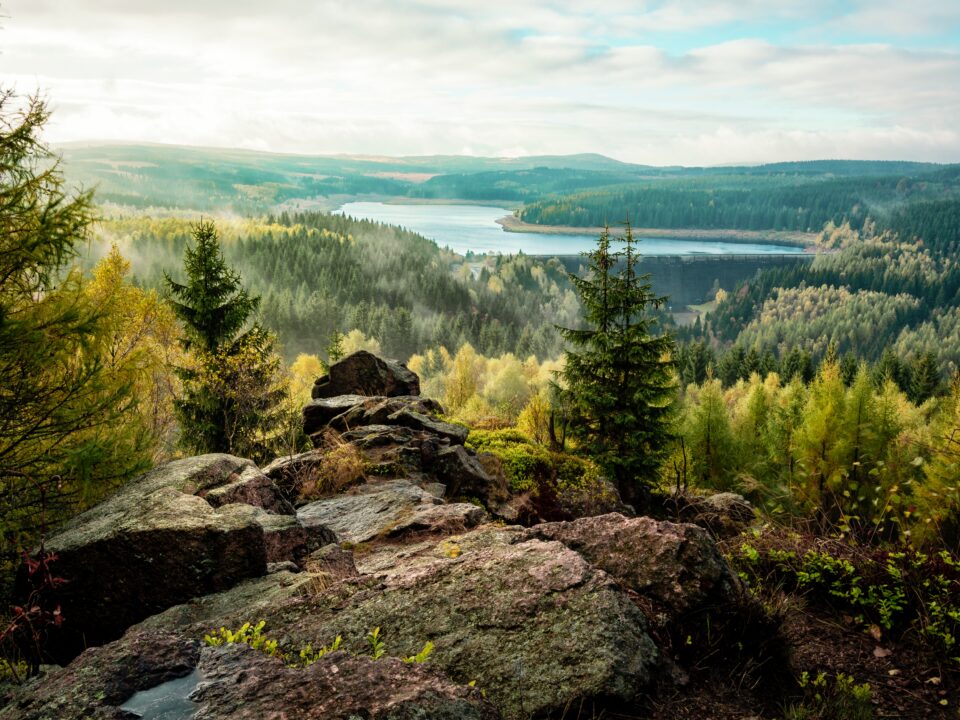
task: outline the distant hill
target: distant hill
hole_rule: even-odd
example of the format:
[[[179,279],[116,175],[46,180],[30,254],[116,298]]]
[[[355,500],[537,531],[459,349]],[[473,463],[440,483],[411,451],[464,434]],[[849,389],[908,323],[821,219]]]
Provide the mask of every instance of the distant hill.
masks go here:
[[[697,181],[703,186],[752,184],[752,179],[794,177],[803,180],[867,177],[955,176],[958,167],[928,163],[831,160],[777,163],[757,166],[710,168],[657,167],[623,162],[598,154],[555,155],[508,158],[441,155],[400,157],[352,155],[311,156],[228,149],[146,144],[96,143],[72,143],[60,147],[69,181],[86,186],[96,186],[99,201],[139,207],[166,207],[206,211],[265,212],[290,201],[318,202],[319,209],[337,204],[337,200],[360,196],[403,197],[437,200],[462,199],[515,205],[565,197],[571,193],[608,189],[619,191],[625,186],[669,180]]]

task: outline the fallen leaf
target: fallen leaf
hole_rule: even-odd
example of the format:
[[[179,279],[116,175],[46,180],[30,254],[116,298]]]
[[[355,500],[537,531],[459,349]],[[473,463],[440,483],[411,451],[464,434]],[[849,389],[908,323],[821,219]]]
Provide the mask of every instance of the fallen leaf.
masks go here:
[[[925,681],[926,684],[939,685],[941,682],[941,678],[938,676],[934,676],[929,678]]]
[[[888,675],[891,676],[895,676],[899,675],[901,671],[898,669],[892,669],[888,670]]]
[[[874,624],[869,627],[869,632],[875,641],[880,642],[882,636],[882,632],[879,626]]]
[[[876,647],[873,651],[874,657],[879,658],[883,658],[888,657],[892,655],[892,651],[881,647]]]

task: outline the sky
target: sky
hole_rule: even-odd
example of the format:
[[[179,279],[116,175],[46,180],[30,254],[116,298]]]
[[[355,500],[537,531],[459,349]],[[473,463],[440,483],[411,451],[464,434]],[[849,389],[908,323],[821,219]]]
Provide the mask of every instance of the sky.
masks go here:
[[[658,165],[711,165],[834,158],[960,162],[960,0],[248,0],[0,0],[0,82],[24,94],[41,91],[54,111],[45,137],[52,143],[105,140],[242,148],[301,154],[418,155],[451,154],[510,156],[597,152],[625,161]]]

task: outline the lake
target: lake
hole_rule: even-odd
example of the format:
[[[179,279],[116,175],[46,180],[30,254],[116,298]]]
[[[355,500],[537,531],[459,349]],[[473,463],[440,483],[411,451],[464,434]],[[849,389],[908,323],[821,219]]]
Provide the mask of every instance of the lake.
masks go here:
[[[521,252],[531,255],[576,255],[595,246],[597,236],[585,234],[517,233],[504,231],[495,221],[510,213],[501,207],[469,205],[421,204],[404,205],[375,202],[351,202],[340,207],[336,212],[355,217],[403,227],[450,248],[461,255],[468,252],[514,254]],[[724,241],[688,240],[665,238],[643,238],[640,244],[641,254],[648,256],[719,255],[778,255],[803,253],[802,248],[790,246],[755,243],[736,243]]]

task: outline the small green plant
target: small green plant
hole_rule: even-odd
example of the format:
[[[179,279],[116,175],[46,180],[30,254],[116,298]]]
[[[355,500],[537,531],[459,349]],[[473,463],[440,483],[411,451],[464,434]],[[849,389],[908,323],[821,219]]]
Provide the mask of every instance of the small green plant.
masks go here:
[[[244,623],[236,632],[223,627],[213,633],[204,636],[204,642],[209,646],[220,646],[224,644],[245,644],[272,657],[278,656],[284,658],[284,654],[279,650],[277,641],[266,638],[262,633],[266,623],[263,619],[254,626],[248,622]]]
[[[328,654],[340,650],[343,642],[342,636],[338,634],[331,646],[324,646],[314,649],[313,645],[308,643],[295,653],[282,651],[276,640],[269,639],[263,633],[266,622],[262,620],[255,625],[248,622],[235,631],[222,627],[203,636],[206,645],[215,647],[227,644],[244,644],[269,656],[278,658],[292,668],[305,668],[315,663]],[[375,660],[385,656],[387,650],[379,626],[368,633],[365,639],[369,650],[367,654]],[[401,658],[403,662],[417,664],[426,662],[434,650],[434,644],[428,641],[417,654]],[[0,666],[0,680],[3,676],[3,670]]]
[[[368,644],[370,652],[369,653],[372,658],[376,660],[383,656],[385,653],[385,645],[380,635],[380,627],[378,626],[368,633],[366,640]]]
[[[342,642],[342,637],[339,634],[332,645],[328,647],[322,647],[315,651],[309,643],[300,650],[296,666],[303,667],[307,667],[318,661],[327,654],[339,650]]]
[[[403,662],[407,663],[420,664],[424,663],[433,652],[434,646],[432,642],[428,641],[420,652],[414,655],[403,658]]]
[[[851,676],[841,673],[832,678],[822,671],[812,678],[805,670],[797,681],[804,693],[803,700],[786,708],[784,715],[785,720],[811,720],[825,718],[836,720],[870,720],[874,717],[871,702],[872,692],[869,683],[857,684]]]
[[[29,670],[28,663],[24,660],[11,660],[3,657],[0,661],[0,682],[9,681],[20,682],[22,678],[27,677]]]
[[[910,630],[921,632],[952,661],[960,666],[960,560],[946,550],[930,554],[911,548],[894,550],[843,544],[823,544],[796,536],[770,532],[765,536],[754,534],[743,538],[728,557],[746,583],[760,595],[770,586],[803,593],[812,601],[823,603],[850,615],[865,629],[895,637]],[[794,549],[784,549],[783,544],[789,544]]]

